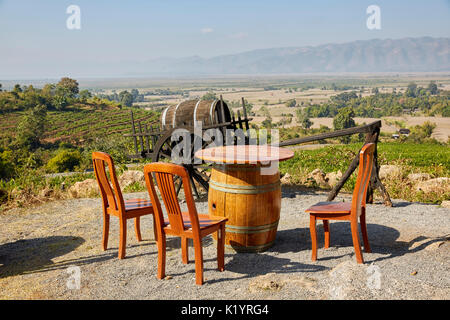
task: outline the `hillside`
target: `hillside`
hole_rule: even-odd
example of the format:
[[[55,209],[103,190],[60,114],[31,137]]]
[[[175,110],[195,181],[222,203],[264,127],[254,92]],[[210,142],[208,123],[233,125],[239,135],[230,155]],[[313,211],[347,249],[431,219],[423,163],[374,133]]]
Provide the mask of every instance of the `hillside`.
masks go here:
[[[440,38],[422,37],[420,38],[388,39],[381,40],[377,39],[352,42],[340,44],[327,44],[316,46],[281,48],[260,49],[242,53],[205,58],[197,56],[177,59],[163,58],[148,61],[142,64],[128,64],[128,72],[138,74],[172,73],[179,74],[250,74],[305,73],[325,72],[329,73],[340,72],[417,72],[450,71],[450,38]]]
[[[93,138],[106,136],[111,138],[114,136],[120,137],[125,133],[130,133],[130,110],[125,108],[124,109],[110,110],[74,109],[63,111],[48,111],[42,143],[52,143],[67,142],[77,144],[83,143],[86,140],[92,140]],[[25,112],[15,112],[7,114],[9,116],[0,118],[0,140],[8,138],[14,138],[16,134],[16,130],[17,126]],[[141,120],[145,123],[151,123],[157,120],[154,113],[134,108],[133,112],[136,120]]]

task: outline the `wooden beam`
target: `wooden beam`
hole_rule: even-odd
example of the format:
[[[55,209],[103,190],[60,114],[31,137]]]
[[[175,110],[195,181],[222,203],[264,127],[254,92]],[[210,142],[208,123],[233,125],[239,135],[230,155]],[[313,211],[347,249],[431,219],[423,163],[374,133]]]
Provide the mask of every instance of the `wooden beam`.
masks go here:
[[[309,142],[332,138],[361,133],[366,133],[373,132],[374,128],[381,127],[381,119],[370,124],[356,127],[339,130],[311,136],[287,140],[273,145],[280,147],[294,145]]]

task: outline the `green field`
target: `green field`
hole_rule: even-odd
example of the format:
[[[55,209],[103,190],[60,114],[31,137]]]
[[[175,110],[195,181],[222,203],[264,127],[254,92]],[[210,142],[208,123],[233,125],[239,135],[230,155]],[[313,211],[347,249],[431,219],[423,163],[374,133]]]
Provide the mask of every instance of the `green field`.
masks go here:
[[[133,110],[135,121],[141,121],[143,131],[146,125],[159,127],[159,114],[162,105],[172,105],[184,100],[201,98],[206,95],[221,96],[236,112],[244,96],[253,128],[279,129],[281,141],[335,130],[332,116],[334,111],[354,108],[356,113],[350,116],[374,116],[373,112],[378,112],[376,120],[383,115],[393,114],[391,108],[401,106],[398,111],[410,110],[408,117],[397,121],[384,119],[378,150],[380,163],[401,166],[401,176],[395,181],[384,181],[392,198],[437,203],[450,197],[446,193],[418,194],[407,180],[408,173],[428,173],[433,178],[450,176],[450,153],[447,142],[448,118],[442,113],[447,110],[450,95],[448,77],[430,78],[370,78],[282,79],[274,78],[254,80],[244,79],[189,81],[185,83],[175,82],[163,87],[163,82],[157,81],[142,89],[142,85],[124,88],[131,91],[120,91],[118,86],[110,86],[90,92],[79,87],[74,79],[64,78],[56,84],[45,84],[41,89],[28,86],[15,85],[13,89],[0,91],[0,206],[29,205],[45,201],[67,197],[67,189],[78,181],[93,177],[92,173],[55,177],[55,173],[70,172],[82,172],[92,167],[91,151],[103,151],[111,154],[120,170],[132,161],[127,157],[134,152],[134,143],[130,137],[124,137],[124,133],[131,133],[130,111]],[[324,142],[334,145],[314,150],[299,150],[293,159],[281,163],[281,172],[290,174],[294,183],[311,187],[319,187],[311,183],[310,174],[314,169],[320,169],[327,173],[340,171],[344,172],[362,145],[363,136],[354,135],[347,146],[336,144],[349,141],[328,139]],[[398,130],[397,123],[410,129],[412,134],[397,141],[391,138],[391,133]],[[355,180],[354,176],[344,185],[344,191],[352,191]],[[328,113],[307,115],[304,109],[328,111]],[[299,120],[318,115],[309,126]],[[133,185],[125,192],[144,190],[143,186]],[[387,122],[391,122],[394,131],[382,131],[389,127]],[[361,118],[361,123],[376,119]]]
[[[379,165],[390,164],[400,165],[406,169],[405,173],[416,171],[425,173],[429,173],[434,176],[450,176],[450,149],[447,145],[433,144],[420,144],[389,142],[384,143],[382,142],[378,144]],[[306,150],[296,151],[294,159],[280,163],[282,173],[287,172],[294,173],[298,169],[311,171],[317,168],[321,169],[325,172],[333,172],[338,170],[345,171],[350,163],[356,155],[363,144],[355,144],[328,146],[314,150]]]
[[[67,142],[79,145],[100,136],[121,136],[125,133],[130,133],[131,128],[130,121],[130,108],[122,108],[124,109],[110,110],[76,109],[72,109],[61,111],[48,111],[45,123],[45,131],[43,137],[43,142],[52,143]],[[16,128],[21,118],[26,112],[13,112],[1,117],[0,118],[0,141],[6,139],[13,139],[16,134]],[[136,121],[142,120],[143,125],[146,124],[150,125],[158,122],[158,116],[155,112],[134,108],[133,113]]]
[[[419,201],[435,203],[450,199],[450,194],[428,194],[426,195],[416,192],[406,178],[409,173],[426,173],[430,174],[432,178],[443,177],[450,177],[450,149],[447,145],[426,143],[420,144],[393,142],[384,143],[382,141],[378,146],[379,165],[396,165],[401,167],[401,176],[393,180],[388,179],[384,182],[386,187],[392,198],[397,198],[412,201]],[[318,168],[322,170],[326,173],[335,172],[339,170],[343,173],[348,167],[350,163],[357,154],[363,144],[350,144],[344,145],[329,146],[314,150],[300,150],[295,152],[294,158],[280,163],[280,172],[283,174],[289,173],[292,177],[293,181],[299,184],[307,184],[309,174],[314,170]],[[351,192],[354,187],[356,179],[356,173],[355,171],[343,188],[344,191]]]

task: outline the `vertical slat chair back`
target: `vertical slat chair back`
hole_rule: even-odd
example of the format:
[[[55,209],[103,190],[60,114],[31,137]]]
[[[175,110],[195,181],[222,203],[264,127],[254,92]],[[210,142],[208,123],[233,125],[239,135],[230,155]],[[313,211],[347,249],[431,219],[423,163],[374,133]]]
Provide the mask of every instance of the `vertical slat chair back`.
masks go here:
[[[114,163],[112,158],[108,154],[101,152],[93,152],[92,156],[95,175],[98,183],[104,206],[107,211],[110,211],[122,213],[124,212],[124,202],[120,187],[116,176]],[[111,184],[109,180],[106,171],[106,165],[109,169],[109,171],[111,182]]]
[[[356,184],[353,192],[352,201],[352,206],[351,213],[353,218],[358,218],[362,214],[362,210],[365,210],[367,192],[369,183],[371,176],[373,165],[373,156],[375,149],[375,144],[371,143],[367,143],[360,151],[360,160],[359,167]]]
[[[157,196],[156,191],[153,185],[153,180],[152,173],[154,175],[164,203],[172,231],[181,235],[186,228],[185,227],[174,183],[174,176],[178,176],[182,179],[183,189],[185,194],[186,202],[188,209],[190,220],[192,224],[192,229],[199,232],[199,221],[191,189],[188,172],[183,166],[169,163],[160,163],[159,162],[149,164],[144,167],[145,176],[147,183],[147,187],[150,193],[151,200],[155,207],[157,216],[157,221],[161,226],[164,220],[160,204]]]

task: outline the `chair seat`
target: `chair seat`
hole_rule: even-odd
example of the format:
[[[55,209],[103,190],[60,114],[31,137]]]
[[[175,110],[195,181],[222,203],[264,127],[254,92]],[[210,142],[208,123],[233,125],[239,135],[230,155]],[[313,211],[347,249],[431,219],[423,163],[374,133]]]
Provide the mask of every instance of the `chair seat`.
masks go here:
[[[151,208],[152,206],[152,204],[150,200],[142,199],[131,199],[129,200],[125,200],[125,210],[127,211],[144,209],[147,208]]]
[[[348,215],[351,211],[351,202],[320,202],[318,203],[317,203],[305,210],[305,212],[309,213],[334,214],[343,214],[348,213]]]
[[[216,216],[212,217],[210,215],[204,214],[198,214],[200,229],[207,228],[215,224],[217,224],[221,222],[224,222],[228,220],[227,218],[217,217]],[[185,228],[189,229],[192,228],[192,225],[189,214],[188,212],[182,212],[183,223],[184,223]],[[168,226],[170,223],[169,221],[166,217],[164,220],[164,227]]]

